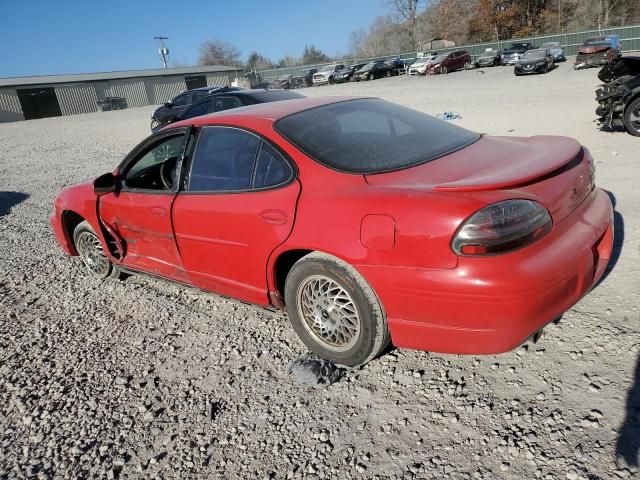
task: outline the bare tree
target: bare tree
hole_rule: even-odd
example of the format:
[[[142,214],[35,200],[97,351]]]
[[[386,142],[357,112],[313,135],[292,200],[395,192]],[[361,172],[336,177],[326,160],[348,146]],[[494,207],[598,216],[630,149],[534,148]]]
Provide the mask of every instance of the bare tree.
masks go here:
[[[367,36],[367,32],[363,29],[359,29],[351,32],[349,38],[349,49],[352,53],[354,57],[357,57],[360,53]]]
[[[393,16],[397,18],[408,35],[410,45],[412,50],[417,50],[418,46],[418,42],[416,29],[418,24],[418,10],[421,4],[421,0],[389,0]]]
[[[240,57],[241,52],[236,46],[228,42],[217,40],[205,41],[200,47],[199,62],[200,65],[216,65],[237,66],[241,64]]]

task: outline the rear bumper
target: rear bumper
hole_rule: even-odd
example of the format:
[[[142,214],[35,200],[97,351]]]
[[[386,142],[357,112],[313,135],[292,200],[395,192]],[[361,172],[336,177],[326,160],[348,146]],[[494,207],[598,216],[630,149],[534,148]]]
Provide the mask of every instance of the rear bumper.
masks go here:
[[[393,344],[398,347],[459,354],[496,354],[511,350],[548,323],[556,319],[581,299],[602,276],[610,258],[613,244],[613,211],[609,197],[597,188],[568,218],[556,225],[549,235],[535,244],[510,254],[481,258],[460,257],[458,267],[448,270],[433,270],[418,268],[402,268],[358,265],[358,269],[371,284],[384,305]]]

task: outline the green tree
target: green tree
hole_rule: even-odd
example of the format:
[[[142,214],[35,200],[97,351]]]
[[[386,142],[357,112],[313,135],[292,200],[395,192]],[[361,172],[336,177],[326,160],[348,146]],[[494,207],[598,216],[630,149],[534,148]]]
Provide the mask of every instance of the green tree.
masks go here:
[[[318,49],[313,45],[310,46],[306,45],[305,46],[302,57],[302,62],[306,65],[325,63],[330,61],[330,59],[325,53]]]

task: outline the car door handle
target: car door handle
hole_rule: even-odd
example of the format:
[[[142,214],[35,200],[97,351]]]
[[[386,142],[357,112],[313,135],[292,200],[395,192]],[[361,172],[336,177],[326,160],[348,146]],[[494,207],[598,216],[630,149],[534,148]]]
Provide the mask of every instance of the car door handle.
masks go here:
[[[149,213],[152,215],[156,216],[161,217],[165,216],[166,212],[166,210],[164,208],[155,206],[156,207],[150,207],[149,209]]]
[[[285,212],[278,210],[266,210],[260,213],[261,219],[267,223],[272,224],[283,224],[287,222],[287,215]]]

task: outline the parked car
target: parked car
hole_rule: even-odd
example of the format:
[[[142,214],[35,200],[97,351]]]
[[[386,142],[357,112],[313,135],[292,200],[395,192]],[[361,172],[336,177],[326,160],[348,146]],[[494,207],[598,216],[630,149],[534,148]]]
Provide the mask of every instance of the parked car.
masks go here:
[[[427,66],[426,73],[430,75],[437,74],[444,74],[465,68],[471,68],[472,64],[472,61],[470,56],[466,50],[460,50],[440,55]]]
[[[214,93],[191,105],[180,114],[153,128],[152,131],[157,131],[172,123],[179,122],[188,119],[207,114],[253,104],[304,98],[301,94],[287,90],[250,89],[246,90],[231,91],[220,93]]]
[[[318,72],[313,75],[313,85],[317,86],[329,84],[334,84],[334,77],[336,72],[344,68],[346,66],[343,64],[335,64],[333,65],[328,65],[321,68]]]
[[[384,63],[391,68],[392,75],[397,76],[406,73],[407,65],[399,58],[390,59],[384,60]]]
[[[609,35],[605,36],[601,36],[588,38],[579,49],[573,69],[579,69],[604,65],[614,60],[621,55],[621,45],[617,35]]]
[[[291,88],[298,88],[311,87],[313,84],[313,75],[318,71],[317,68],[311,68],[303,71],[301,75],[294,75],[291,79]]]
[[[561,42],[548,42],[543,44],[542,44],[540,48],[549,50],[554,59],[554,63],[567,61],[565,56],[564,51],[560,43]]]
[[[334,83],[342,83],[349,82],[352,78],[355,72],[364,66],[366,64],[360,63],[362,64],[357,64],[346,67],[336,72],[334,76]]]
[[[535,48],[532,43],[528,42],[516,42],[511,44],[508,48],[502,51],[501,58],[501,65],[515,65],[519,59],[523,56],[526,51]]]
[[[272,83],[272,88],[279,89],[290,89],[291,87],[291,81],[293,77],[293,75],[289,74],[287,75],[283,75],[276,78]]]
[[[601,125],[611,128],[623,126],[629,134],[640,137],[640,57],[618,57],[601,69],[598,75],[599,79],[604,82],[596,91],[596,99],[598,103],[596,114]]]
[[[525,74],[546,73],[554,67],[554,58],[549,49],[535,49],[526,51],[516,64],[514,68],[514,74],[517,76]]]
[[[475,67],[487,67],[500,65],[501,61],[501,51],[493,49],[486,49],[483,53],[479,55],[475,62]]]
[[[374,61],[366,64],[353,74],[352,81],[361,81],[371,80],[383,77],[389,77],[393,75],[393,67],[383,61]]]
[[[227,87],[205,87],[189,90],[181,93],[154,111],[151,117],[151,128],[152,130],[161,124],[166,122],[170,119],[174,118],[187,108],[190,104],[195,103],[214,92],[227,92],[241,90],[241,88],[237,87],[225,86]]]
[[[89,273],[101,279],[124,272],[147,273],[271,309],[286,309],[293,329],[310,350],[335,363],[353,366],[369,362],[392,342],[396,347],[462,354],[495,354],[515,348],[565,312],[599,282],[611,257],[613,242],[613,208],[607,194],[594,186],[594,162],[588,150],[572,139],[558,136],[496,137],[476,133],[416,111],[377,99],[328,97],[264,104],[179,122],[143,140],[112,172],[63,191],[55,200],[51,222],[55,237],[67,255],[79,255]]]
[[[409,66],[408,71],[409,75],[426,75],[426,70],[429,64],[438,57],[437,51],[433,54],[429,54],[417,59]]]

